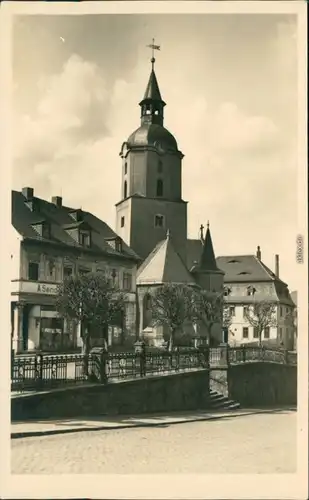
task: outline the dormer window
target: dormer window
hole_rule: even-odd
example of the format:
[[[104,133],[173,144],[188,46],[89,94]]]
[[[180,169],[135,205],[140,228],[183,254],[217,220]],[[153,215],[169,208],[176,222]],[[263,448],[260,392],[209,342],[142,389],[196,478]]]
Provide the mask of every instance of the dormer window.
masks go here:
[[[25,202],[25,205],[33,212],[38,212],[39,210],[38,200],[34,198],[32,198],[32,199]]]
[[[51,233],[50,223],[47,221],[43,221],[36,223],[32,224],[32,227],[39,236],[45,239],[50,239]]]
[[[224,287],[224,296],[229,296],[231,292],[231,288],[227,287]]]
[[[247,296],[254,296],[254,295],[256,291],[256,289],[252,286],[248,286],[247,289]]]
[[[235,259],[230,260],[228,261],[229,265],[231,263],[240,263],[240,261]]]
[[[80,230],[79,233],[79,244],[84,247],[90,247],[91,245],[91,240],[90,231],[82,230]]]
[[[122,251],[122,239],[117,236],[113,238],[108,238],[107,241],[110,247],[117,251],[121,253]]]
[[[69,213],[73,220],[77,222],[81,222],[83,219],[83,213],[81,209],[76,209],[78,210],[74,210]]]

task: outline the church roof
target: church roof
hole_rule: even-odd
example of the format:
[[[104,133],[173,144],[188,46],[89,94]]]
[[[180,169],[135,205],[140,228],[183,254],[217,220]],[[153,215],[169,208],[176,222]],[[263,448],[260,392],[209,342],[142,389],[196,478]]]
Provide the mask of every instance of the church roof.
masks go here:
[[[196,282],[172,244],[172,239],[168,234],[166,239],[158,243],[154,250],[150,254],[138,270],[137,277],[137,285],[155,285],[167,283],[172,283],[192,285],[196,285]]]
[[[221,272],[217,265],[213,247],[213,245],[210,231],[208,223],[205,239],[203,240],[202,247],[198,264],[193,267],[192,271],[197,272],[211,271],[212,272]]]
[[[165,128],[161,125],[150,123],[152,124],[143,124],[136,130],[131,134],[127,141],[128,147],[137,146],[147,146],[160,147],[166,150],[170,150],[177,151],[178,149],[177,142],[173,135]]]
[[[154,70],[152,69],[146,89],[143,100],[151,100],[162,101],[163,103],[161,96],[157,79]]]

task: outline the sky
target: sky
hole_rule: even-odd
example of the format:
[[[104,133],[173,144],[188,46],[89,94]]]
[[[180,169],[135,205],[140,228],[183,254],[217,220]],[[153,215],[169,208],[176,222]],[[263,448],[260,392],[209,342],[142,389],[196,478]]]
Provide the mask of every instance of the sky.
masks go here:
[[[197,238],[200,224],[209,221],[216,255],[254,254],[260,244],[264,263],[274,269],[275,254],[280,254],[280,277],[293,289],[296,285],[295,241],[297,230],[297,20],[294,15],[261,14],[131,15],[32,16],[15,17],[13,35],[13,98],[14,128],[13,189],[31,186],[39,197],[63,196],[63,204],[92,212],[115,228],[115,204],[120,200],[121,180],[121,160],[119,156],[121,145],[140,124],[139,102],[143,96],[150,73],[150,50],[146,47],[154,37],[161,50],[157,52],[155,68],[162,96],[167,105],[165,109],[165,127],[176,136],[179,148],[185,155],[183,162],[183,199],[188,201],[188,237]]]

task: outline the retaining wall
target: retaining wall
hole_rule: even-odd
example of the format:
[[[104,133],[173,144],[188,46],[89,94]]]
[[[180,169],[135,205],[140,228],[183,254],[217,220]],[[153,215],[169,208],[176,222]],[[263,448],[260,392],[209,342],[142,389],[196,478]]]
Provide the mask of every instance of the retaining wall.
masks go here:
[[[11,402],[11,417],[13,421],[30,419],[65,418],[75,417],[74,418],[104,415],[122,415],[176,411],[207,409],[209,404],[209,372],[205,370],[157,376],[141,379],[112,383],[105,385],[94,384],[48,391],[41,393],[26,394],[12,397]]]
[[[273,407],[283,405],[297,405],[297,366],[262,362],[253,362],[249,363],[236,365],[230,365],[228,373],[228,390],[229,398],[239,402],[242,408],[259,407]]]

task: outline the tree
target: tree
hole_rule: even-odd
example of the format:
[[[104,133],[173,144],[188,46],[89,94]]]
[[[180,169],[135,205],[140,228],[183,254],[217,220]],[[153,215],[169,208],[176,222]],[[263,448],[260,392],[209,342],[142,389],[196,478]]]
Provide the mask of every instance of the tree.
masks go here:
[[[256,329],[258,336],[258,340],[260,347],[262,344],[262,334],[265,328],[275,327],[277,326],[276,313],[276,304],[266,301],[260,301],[253,304],[248,305],[245,309],[244,315],[248,322],[252,326]]]
[[[210,342],[212,329],[215,324],[222,324],[223,320],[224,299],[222,293],[210,292],[206,290],[194,290],[193,297],[193,317],[196,322],[202,322],[206,328],[207,335]]]
[[[192,290],[189,286],[178,284],[164,284],[156,289],[152,296],[152,322],[154,326],[166,326],[169,330],[169,336],[168,349],[171,351],[174,345],[175,337],[177,331],[181,331],[185,322],[192,319]]]
[[[86,375],[88,375],[88,364],[89,354],[91,347],[91,338],[96,330],[101,334],[103,339],[107,342],[106,333],[109,325],[114,324],[119,324],[123,315],[124,309],[125,297],[123,293],[109,282],[102,273],[86,273],[88,274],[67,277],[58,287],[56,299],[56,308],[59,314],[66,319],[80,322],[82,329],[83,352],[85,357],[85,367]]]

